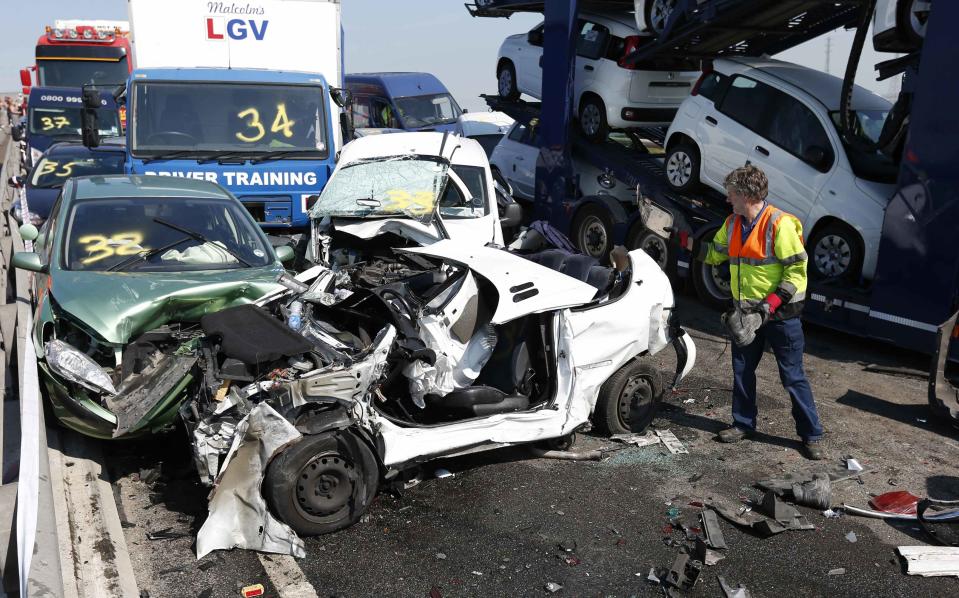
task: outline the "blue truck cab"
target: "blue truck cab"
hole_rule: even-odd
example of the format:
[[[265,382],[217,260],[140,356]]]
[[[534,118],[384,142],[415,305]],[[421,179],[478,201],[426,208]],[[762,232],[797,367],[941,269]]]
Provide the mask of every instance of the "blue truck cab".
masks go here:
[[[347,74],[344,78],[345,86],[353,95],[351,113],[354,128],[388,128],[412,131],[446,131],[455,132],[458,117],[462,114],[462,110],[445,86],[433,74],[412,72]]]
[[[321,74],[260,69],[184,68],[150,68],[133,70],[127,89],[127,173],[163,175],[212,181],[229,190],[240,199],[262,227],[269,229],[302,229],[308,225],[308,213],[335,166],[337,121],[328,83]]]
[[[26,153],[27,167],[31,168],[52,144],[62,141],[75,141],[81,139],[81,112],[84,107],[81,88],[64,87],[33,87],[30,92],[24,133],[28,149]],[[123,135],[116,101],[111,94],[101,94],[100,107],[97,111],[98,129],[101,137],[117,137]]]

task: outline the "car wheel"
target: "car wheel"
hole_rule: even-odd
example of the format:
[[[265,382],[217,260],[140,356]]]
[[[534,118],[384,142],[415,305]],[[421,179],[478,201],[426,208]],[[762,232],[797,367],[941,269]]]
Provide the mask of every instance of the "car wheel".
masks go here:
[[[607,136],[609,132],[609,127],[606,115],[606,109],[604,103],[598,96],[592,95],[587,95],[582,99],[580,107],[578,120],[581,131],[588,140],[596,142],[604,140]]]
[[[498,89],[499,96],[504,99],[513,101],[518,99],[520,95],[516,82],[516,74],[514,64],[510,61],[506,60],[501,63],[497,71]]]
[[[627,246],[630,250],[641,249],[655,261],[659,267],[665,271],[669,265],[670,261],[670,254],[668,241],[657,234],[649,230],[642,226],[638,226],[631,232],[627,241]]]
[[[700,155],[698,149],[690,143],[684,141],[677,144],[668,150],[664,161],[667,182],[676,190],[684,192],[694,191],[700,185]]]
[[[362,516],[375,496],[378,486],[379,472],[376,460],[370,448],[355,434],[347,430],[338,430],[305,437],[284,451],[269,464],[263,484],[263,494],[272,512],[301,536],[311,536],[331,533],[353,524]]]
[[[650,364],[638,361],[632,361],[615,372],[601,387],[594,414],[594,424],[601,432],[610,435],[642,432],[652,421],[656,414],[663,392],[663,381],[660,372]]]
[[[582,253],[598,260],[602,263],[606,262],[612,247],[612,223],[606,211],[596,205],[586,205],[579,210],[573,222],[572,230],[576,245]]]
[[[912,47],[917,48],[921,45],[924,39],[931,4],[931,0],[899,0],[897,6],[897,16],[896,20],[899,36]]]
[[[858,236],[852,228],[842,224],[834,223],[818,229],[811,238],[807,246],[807,252],[809,256],[809,276],[814,279],[841,279],[849,281],[853,281],[858,278],[862,266],[863,254]]]
[[[665,28],[666,23],[669,17],[675,9],[679,0],[647,0],[645,4],[645,16],[647,28],[657,34],[661,33]]]
[[[730,306],[732,298],[728,262],[714,266],[698,260],[693,260],[691,271],[693,286],[701,303],[716,309],[725,310]],[[709,231],[702,239],[711,239],[716,231]]]

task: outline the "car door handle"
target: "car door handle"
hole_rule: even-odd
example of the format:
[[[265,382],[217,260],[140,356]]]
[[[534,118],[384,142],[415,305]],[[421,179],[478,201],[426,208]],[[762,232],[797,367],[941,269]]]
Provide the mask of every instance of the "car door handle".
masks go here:
[[[708,115],[705,119],[707,123],[714,126],[718,125],[718,121],[714,118]]]
[[[769,152],[766,148],[757,145],[755,148],[756,151],[764,156],[770,156]]]
[[[584,68],[584,70],[589,71],[594,71],[594,67],[590,65],[585,65]]]

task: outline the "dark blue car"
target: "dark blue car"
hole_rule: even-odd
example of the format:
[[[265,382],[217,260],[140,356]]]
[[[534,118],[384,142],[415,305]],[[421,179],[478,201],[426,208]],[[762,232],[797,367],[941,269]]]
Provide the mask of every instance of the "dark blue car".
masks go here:
[[[445,86],[432,74],[413,72],[395,72],[391,73],[369,73],[349,74],[345,75],[345,86],[354,94],[351,109],[353,125],[356,129],[375,128],[400,129],[410,131],[447,131],[454,132],[458,117],[462,114],[462,110]]]
[[[25,181],[25,192],[31,223],[39,227],[47,217],[65,182],[71,177],[101,174],[122,174],[124,170],[125,149],[121,138],[109,142],[96,148],[88,148],[77,142],[64,142],[53,145],[45,152],[33,168]],[[17,221],[22,223],[21,202],[18,198],[13,204],[11,209]]]

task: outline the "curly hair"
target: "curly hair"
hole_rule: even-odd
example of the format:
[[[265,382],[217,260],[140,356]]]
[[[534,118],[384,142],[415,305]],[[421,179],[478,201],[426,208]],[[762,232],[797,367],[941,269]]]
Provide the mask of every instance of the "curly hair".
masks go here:
[[[724,181],[724,187],[728,190],[732,190],[746,197],[761,201],[766,199],[768,192],[768,181],[764,172],[759,167],[748,164],[734,170],[727,175]]]

